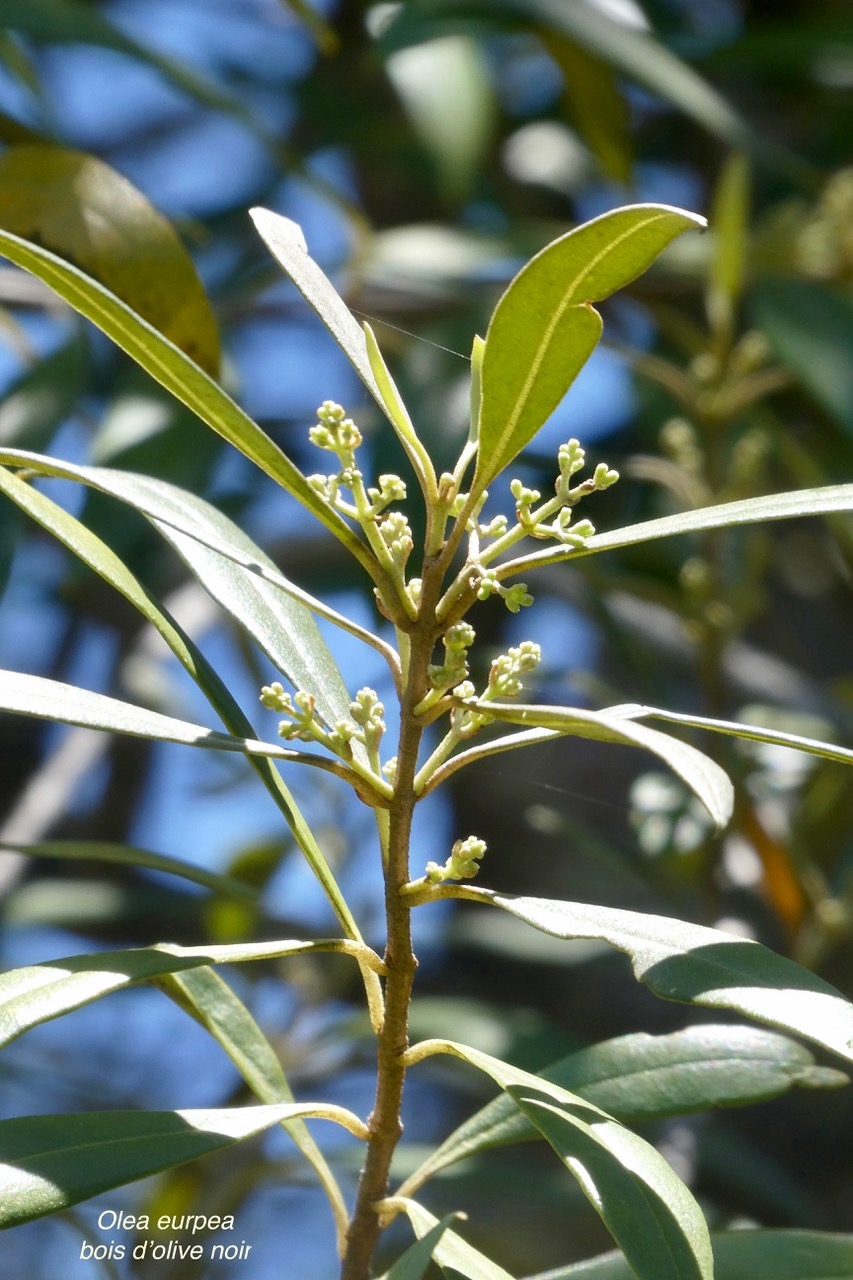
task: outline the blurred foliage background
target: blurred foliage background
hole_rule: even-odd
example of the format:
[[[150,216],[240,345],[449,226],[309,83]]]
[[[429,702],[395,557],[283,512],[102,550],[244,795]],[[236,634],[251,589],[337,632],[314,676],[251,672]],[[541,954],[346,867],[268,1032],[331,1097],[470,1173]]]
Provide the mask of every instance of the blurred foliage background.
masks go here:
[[[624,477],[591,511],[599,529],[708,503],[851,478],[853,413],[853,14],[839,0],[417,0],[369,5],[352,0],[0,0],[0,225],[43,243],[101,278],[212,370],[306,471],[318,466],[306,434],[321,399],[339,399],[366,429],[376,471],[401,469],[394,445],[336,348],[256,240],[246,210],[261,203],[302,223],[311,251],[377,333],[422,435],[441,466],[453,460],[467,429],[467,355],[502,287],[530,254],[575,223],[619,204],[653,199],[707,213],[713,230],[680,243],[630,292],[605,306],[605,342],[519,466],[524,483],[551,486],[557,445],[573,434]],[[775,749],[704,740],[739,784],[736,823],[718,840],[675,780],[622,749],[568,740],[456,774],[452,794],[425,807],[416,854],[441,860],[451,839],[474,831],[490,842],[484,882],[499,888],[656,911],[739,930],[801,960],[853,995],[853,809],[842,767]],[[0,738],[2,958],[6,967],[106,946],[269,937],[333,927],[306,871],[240,762],[5,717]],[[512,619],[487,602],[476,616],[483,665],[508,642],[543,641],[542,697],[586,706],[633,700],[849,741],[853,724],[853,528],[844,518],[715,532],[552,569],[535,582],[536,608]],[[282,495],[34,281],[0,267],[0,443],[156,474],[210,498],[240,520],[298,582],[370,625],[380,625],[359,572]],[[418,920],[421,981],[414,1033],[451,1035],[535,1069],[596,1037],[685,1026],[688,1012],[637,989],[622,958],[588,945],[559,946],[461,908]],[[744,1222],[853,1230],[853,1105],[844,1090],[672,1122],[653,1133],[718,1227]],[[18,1041],[1,1060],[4,1115],[117,1106],[202,1107],[241,1097],[230,1064],[156,992],[140,989],[91,1006]],[[5,505],[0,514],[0,665],[71,681],[192,719],[204,714],[193,691],[125,604]],[[205,1274],[279,1277],[286,1247],[288,1280],[335,1274],[332,1223],[294,1154],[276,1135],[111,1197],[110,1204],[151,1212],[235,1212],[251,1257]],[[300,1097],[318,1094],[366,1112],[371,1102],[370,1049],[347,965],[324,957],[246,968],[233,979],[277,1044]],[[535,1146],[472,1164],[433,1186],[431,1208],[465,1208],[507,1269],[525,1275],[608,1247],[585,1203]],[[266,735],[274,728],[255,701],[269,664],[244,646],[154,533],[100,496],[55,484],[201,643]],[[293,780],[371,940],[381,945],[380,880],[369,815],[334,782]],[[11,1232],[3,1244],[2,1274],[194,1278],[190,1263],[108,1270],[79,1259],[80,1236],[95,1239],[99,1206]],[[85,856],[61,858],[56,839],[137,845],[243,879],[252,891],[239,899]],[[426,1067],[412,1082],[407,1139],[435,1141],[481,1097],[448,1068]],[[352,684],[392,692],[374,656],[330,636]],[[349,1141],[338,1139],[342,1164],[358,1171]]]

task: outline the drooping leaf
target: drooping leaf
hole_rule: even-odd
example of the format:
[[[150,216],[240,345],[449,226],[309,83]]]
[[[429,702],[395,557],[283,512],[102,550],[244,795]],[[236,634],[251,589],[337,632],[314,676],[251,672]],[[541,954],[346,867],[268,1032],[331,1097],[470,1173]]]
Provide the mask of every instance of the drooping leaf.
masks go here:
[[[843,763],[853,764],[853,749],[792,733],[739,722],[724,721],[706,717],[690,715],[636,704],[622,704],[606,709],[610,716],[632,718],[653,718],[676,724],[699,728],[746,740],[787,747]]]
[[[639,1280],[714,1280],[709,1234],[704,1218],[693,1196],[655,1148],[595,1106],[559,1086],[464,1045],[438,1039],[416,1046],[412,1052],[420,1057],[428,1053],[450,1053],[489,1075],[508,1095],[559,1155],[625,1254]]]
[[[848,1082],[844,1073],[817,1066],[809,1051],[789,1038],[757,1028],[708,1024],[660,1036],[637,1033],[606,1041],[572,1054],[542,1070],[543,1077],[601,1108],[623,1123],[635,1123],[720,1106],[742,1105],[779,1096],[794,1087],[837,1087]],[[493,1147],[534,1138],[538,1131],[505,1095],[488,1103],[460,1126],[434,1151],[399,1191],[409,1195],[440,1170]]]
[[[514,897],[471,886],[455,886],[444,894],[493,904],[543,932],[559,938],[600,940],[625,953],[631,961],[635,976],[659,996],[681,1002],[735,1010],[759,1022],[799,1035],[853,1062],[853,1005],[829,984],[801,966],[754,941],[668,917],[587,904],[521,896]]]
[[[848,1280],[853,1273],[853,1235],[797,1230],[737,1230],[713,1233],[711,1237],[715,1267],[715,1280]],[[634,1275],[622,1254],[611,1253],[529,1278],[527,1280],[634,1280]]]
[[[155,980],[177,971],[216,964],[242,963],[294,955],[329,951],[354,954],[358,959],[369,954],[362,945],[341,940],[296,940],[190,947],[165,946],[81,955],[11,970],[0,976],[0,1044],[6,1044],[33,1027],[69,1012],[132,983]]]
[[[448,1214],[429,1229],[395,1261],[390,1269],[379,1280],[422,1280],[438,1244],[452,1222],[461,1215],[455,1214]]]
[[[677,513],[591,536],[577,549],[545,549],[523,558],[523,569],[537,568],[548,564],[636,545],[666,537],[769,521],[853,511],[853,484],[841,484],[756,497]],[[520,562],[513,572],[522,571]],[[498,568],[497,577],[503,576]]]
[[[240,737],[254,737],[253,726],[216,672],[195,645],[140,584],[120,559],[92,532],[49,499],[0,466],[0,488],[123,595],[151,622],[216,710],[229,730]],[[248,759],[287,822],[349,937],[360,938],[359,931],[324,854],[272,761],[253,754]],[[91,481],[94,474],[106,485],[104,491],[122,497],[150,515],[154,512],[180,515],[180,502],[165,507],[156,501],[160,483],[140,476],[138,486],[133,475],[121,472],[106,472],[98,468],[86,469],[85,478],[79,469],[63,467],[37,455],[21,455],[8,451],[3,457],[28,458],[30,466],[43,467],[44,473]],[[318,660],[318,648],[310,644],[314,620],[305,631],[310,643],[299,659],[299,670],[323,671],[323,662]],[[335,707],[336,692],[343,682],[332,675],[319,699],[321,713]],[[287,653],[286,636],[277,639],[278,652]],[[251,598],[252,584],[245,584],[244,593]],[[153,489],[153,501],[140,505]],[[217,537],[217,544],[227,550],[229,545]],[[166,486],[169,496],[177,492]],[[198,519],[189,527],[198,529]],[[319,655],[325,647],[320,639]]]
[[[466,1280],[514,1280],[510,1274],[468,1243],[448,1226],[433,1249],[433,1256],[446,1275],[453,1277],[461,1276]],[[440,1225],[439,1220],[416,1202],[408,1198],[400,1198],[399,1205],[409,1218],[418,1237],[422,1240]]]
[[[220,360],[218,331],[212,309],[194,265],[171,223],[123,176],[94,156],[55,145],[15,146],[0,156],[0,227],[24,239],[33,240],[96,279],[207,372],[216,376]]]
[[[64,1209],[103,1192],[175,1166],[240,1141],[286,1120],[313,1116],[335,1120],[363,1138],[367,1132],[357,1117],[341,1108],[311,1103],[285,1104],[225,1109],[152,1112],[139,1111],[87,1112],[76,1114],[25,1117],[0,1122],[0,1228],[12,1227]]]
[[[99,841],[73,840],[47,840],[28,845],[17,843],[0,842],[0,850],[20,853],[30,857],[78,861],[95,861],[148,869],[175,876],[210,889],[217,893],[255,902],[258,895],[254,887],[231,876],[221,875],[183,861],[129,845]]]
[[[206,1029],[223,1048],[260,1101],[269,1104],[295,1101],[278,1055],[246,1006],[218,973],[207,966],[165,974],[155,980],[157,985]],[[326,1160],[303,1120],[297,1118],[282,1120],[282,1126],[314,1169],[329,1199],[335,1218],[339,1248],[344,1245],[348,1214],[339,1186]]]
[[[472,492],[479,494],[533,438],[550,414],[556,408],[597,343],[601,332],[601,318],[590,304],[604,299],[639,276],[676,236],[689,229],[705,226],[702,217],[664,205],[627,206],[592,220],[550,244],[527,263],[502,296],[494,312],[485,338],[478,440],[479,448]]]
[[[520,725],[547,729],[563,734],[640,747],[653,752],[667,763],[695,793],[705,806],[718,827],[723,827],[730,820],[733,804],[733,789],[728,777],[716,763],[694,748],[668,735],[652,732],[651,736],[625,731],[632,722],[617,715],[572,708],[502,703],[479,700],[475,705],[499,720]]]
[[[0,230],[0,254],[42,280],[75,309],[101,329],[151,375],[214,430],[280,484],[336,536],[371,575],[382,577],[365,545],[334,510],[316,494],[300,471],[250,417],[193,361],[100,284],[50,252],[9,233]]]

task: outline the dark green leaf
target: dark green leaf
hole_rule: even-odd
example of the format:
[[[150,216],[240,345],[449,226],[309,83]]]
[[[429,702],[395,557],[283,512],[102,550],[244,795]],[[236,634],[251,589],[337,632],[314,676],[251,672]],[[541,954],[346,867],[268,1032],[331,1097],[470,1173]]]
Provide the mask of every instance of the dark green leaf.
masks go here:
[[[8,1228],[67,1208],[97,1194],[181,1164],[239,1141],[285,1120],[313,1116],[334,1119],[364,1137],[362,1122],[343,1109],[322,1104],[285,1104],[226,1109],[154,1112],[122,1111],[27,1117],[0,1121],[0,1228]]]
[[[421,1280],[429,1266],[437,1245],[453,1221],[461,1215],[449,1214],[433,1226],[396,1260],[390,1269],[379,1280]]]
[[[784,1230],[738,1230],[714,1233],[711,1237],[715,1264],[715,1280],[849,1280],[853,1273],[853,1236],[812,1231]],[[544,1273],[527,1280],[634,1280],[634,1274],[621,1254],[611,1253],[594,1259]]]

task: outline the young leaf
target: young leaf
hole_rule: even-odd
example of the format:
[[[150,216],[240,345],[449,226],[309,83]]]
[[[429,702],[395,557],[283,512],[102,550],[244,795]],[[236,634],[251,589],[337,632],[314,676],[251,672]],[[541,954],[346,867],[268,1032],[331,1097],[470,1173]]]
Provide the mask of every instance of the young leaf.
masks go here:
[[[471,886],[456,886],[440,894],[491,903],[547,934],[566,939],[596,939],[623,951],[631,961],[635,976],[660,997],[681,1002],[735,1010],[754,1020],[803,1036],[853,1062],[853,1005],[828,983],[792,961],[751,940],[671,918],[594,905],[520,896],[514,897]]]
[[[248,415],[196,364],[119,299],[75,267],[50,252],[5,231],[0,231],[0,254],[42,280],[75,309],[102,330],[154,378],[214,430],[280,484],[336,536],[379,584],[388,586],[388,599],[394,599],[393,588],[376,566],[370,551],[333,508],[319,497],[291,461]]]
[[[216,971],[206,967],[167,973],[155,980],[157,986],[195,1019],[217,1040],[261,1102],[271,1104],[294,1101],[292,1092],[277,1054],[248,1009]],[[301,1118],[283,1120],[282,1126],[314,1169],[329,1199],[335,1219],[339,1250],[344,1246],[348,1214],[339,1186],[316,1142]]]
[[[42,677],[6,670],[0,672],[0,710],[139,737],[218,750],[234,751],[286,759],[289,753],[280,746],[226,734],[138,707],[111,697]]]
[[[707,1225],[693,1196],[654,1147],[596,1107],[571,1092],[474,1049],[453,1042],[436,1040],[417,1045],[410,1051],[413,1061],[437,1052],[455,1055],[489,1075],[511,1098],[560,1156],[625,1254],[639,1280],[713,1280],[713,1265]]]
[[[369,962],[372,953],[362,944],[340,940],[298,940],[292,940],[184,948],[168,946],[81,955],[11,970],[0,976],[0,1045],[8,1043],[33,1027],[81,1007],[131,983],[157,980],[174,972],[217,964],[240,963],[308,953],[335,952],[354,955],[361,963]],[[378,956],[372,962],[374,968],[379,967]]]
[[[853,1235],[797,1230],[759,1230],[745,1229],[713,1233],[711,1237],[715,1266],[715,1280],[848,1280],[853,1273]],[[554,1270],[539,1276],[530,1276],[527,1280],[634,1280],[634,1274],[622,1254],[610,1253],[590,1260]]]
[[[379,1280],[422,1280],[433,1256],[437,1245],[452,1222],[458,1218],[460,1214],[449,1214],[435,1224],[399,1257],[388,1271]]]
[[[732,722],[668,711],[636,704],[621,704],[607,709],[607,715],[630,718],[654,718],[677,724],[700,728],[747,740],[788,747],[842,763],[853,764],[853,749],[844,747],[792,733],[770,729],[739,722]]]
[[[480,700],[475,705],[501,721],[552,730],[559,733],[591,739],[641,747],[659,756],[684,780],[706,807],[718,828],[724,827],[731,817],[734,799],[732,784],[722,769],[709,758],[694,748],[668,735],[655,732],[635,734],[634,729],[641,728],[628,719],[605,712],[596,712],[572,708],[491,702]]]
[[[544,1069],[540,1075],[599,1107],[623,1123],[634,1123],[720,1106],[741,1105],[778,1096],[795,1087],[835,1087],[849,1082],[843,1073],[817,1066],[806,1048],[774,1032],[732,1025],[700,1025],[667,1035],[632,1034],[606,1041],[574,1053]],[[537,1130],[505,1095],[493,1100],[457,1128],[400,1189],[400,1195],[410,1195],[443,1168],[497,1146],[536,1138]]]
[[[472,1246],[447,1226],[433,1250],[433,1257],[445,1273],[454,1277],[460,1276],[467,1280],[513,1280],[511,1275]],[[422,1240],[440,1225],[439,1220],[415,1201],[402,1197],[391,1202],[407,1214],[418,1237]]]
[[[366,1130],[357,1116],[339,1107],[304,1102],[242,1108],[156,1112],[120,1111],[25,1117],[0,1122],[0,1228],[12,1227],[64,1209],[103,1192],[178,1165],[251,1136],[286,1120],[312,1116],[337,1121],[359,1137],[366,1138]]]
[[[365,332],[318,264],[310,257],[301,227],[291,220],[264,208],[252,208],[250,214],[259,234],[278,263],[333,336],[382,411],[396,427],[397,406],[387,403],[373,371]]]
[[[604,299],[639,276],[671,241],[685,230],[706,225],[701,217],[663,205],[639,205],[625,207],[592,220],[550,244],[526,264],[501,296],[486,333],[478,437],[480,446],[471,494],[479,494],[533,438],[559,403],[601,336],[601,319],[590,303]]]
[[[218,331],[212,309],[194,265],[171,223],[126,179],[98,158],[57,145],[15,146],[0,157],[0,227],[25,239],[32,239],[96,279],[211,375],[217,376],[220,360]]]

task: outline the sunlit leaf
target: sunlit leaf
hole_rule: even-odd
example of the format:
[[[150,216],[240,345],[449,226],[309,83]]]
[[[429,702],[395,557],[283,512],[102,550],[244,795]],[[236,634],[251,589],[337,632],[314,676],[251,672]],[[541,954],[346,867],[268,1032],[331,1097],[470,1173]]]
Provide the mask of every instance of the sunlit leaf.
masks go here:
[[[705,806],[718,827],[724,826],[732,816],[733,790],[727,775],[708,757],[669,735],[652,732],[651,736],[633,734],[634,723],[617,715],[571,708],[491,702],[480,700],[475,705],[501,721],[552,730],[559,733],[591,739],[641,747],[654,753],[666,762],[695,793]],[[630,723],[633,727],[626,732]]]
[[[700,1025],[659,1037],[640,1032],[606,1041],[577,1052],[543,1069],[542,1076],[588,1101],[624,1123],[635,1123],[717,1106],[735,1106],[779,1096],[794,1087],[837,1087],[849,1082],[843,1073],[818,1066],[806,1048],[776,1033],[734,1025]],[[537,1130],[505,1095],[487,1104],[454,1131],[401,1188],[401,1194],[410,1194],[440,1170],[493,1147],[537,1137]]]
[[[709,317],[714,330],[730,339],[736,310],[742,291],[748,264],[748,246],[750,203],[750,174],[746,157],[736,153],[728,159],[722,170],[715,189],[710,221],[713,237],[713,250],[709,274],[707,304]]]
[[[433,1256],[444,1272],[455,1280],[458,1275],[467,1280],[514,1280],[510,1274],[468,1243],[448,1226],[433,1250]],[[400,1198],[398,1204],[409,1218],[416,1233],[421,1240],[440,1225],[439,1220],[412,1199]]]
[[[399,1257],[388,1271],[379,1280],[421,1280],[427,1270],[439,1242],[453,1221],[461,1215],[449,1214],[429,1228],[404,1254]]]
[[[43,677],[5,670],[0,672],[0,709],[18,714],[151,739],[219,750],[243,752],[271,757],[287,757],[287,751],[280,746],[226,734],[142,708],[111,697]]]
[[[482,372],[478,457],[472,491],[479,494],[529,442],[562,399],[598,341],[602,321],[590,304],[605,299],[640,275],[675,237],[689,229],[705,226],[702,217],[666,206],[649,204],[624,207],[588,222],[550,244],[527,263],[502,296],[492,316],[486,336]]]
[[[853,749],[815,739],[798,734],[737,722],[719,720],[707,717],[691,715],[635,704],[621,704],[607,709],[608,716],[632,718],[652,718],[698,728],[746,740],[786,747],[842,763],[853,764]]]
[[[715,1280],[848,1280],[853,1273],[853,1235],[794,1230],[745,1230],[711,1233],[715,1267]],[[530,1276],[527,1280],[634,1280],[634,1274],[624,1257],[616,1252],[550,1271],[540,1276]]]
[[[713,1280],[713,1266],[706,1222],[693,1196],[655,1148],[595,1106],[559,1086],[464,1045],[438,1039],[415,1047],[413,1054],[450,1053],[489,1075],[508,1095],[559,1155],[629,1260],[638,1280]]]
[[[103,1192],[175,1166],[230,1145],[288,1119],[314,1116],[335,1120],[364,1137],[364,1129],[357,1117],[341,1108],[309,1103],[224,1109],[155,1112],[121,1111],[26,1117],[0,1122],[0,1228],[9,1228],[64,1209]]]
[[[636,977],[662,998],[736,1011],[756,1021],[798,1034],[853,1062],[853,1006],[835,988],[799,965],[756,942],[718,930],[662,916],[593,905],[521,896],[513,897],[478,888],[458,886],[449,895],[492,903],[545,933],[564,939],[600,939],[629,956]]]
[[[171,223],[125,178],[98,158],[59,146],[43,145],[14,147],[0,156],[0,227],[57,254],[97,280],[204,369],[216,376],[220,360],[218,332],[214,315],[194,265]]]
[[[101,285],[55,255],[12,234],[0,231],[0,253],[42,280],[75,309],[98,326],[150,374],[213,429],[291,493],[332,532],[373,576],[378,572],[365,545],[334,510],[318,496],[298,469],[265,433],[199,366]]]
[[[216,964],[243,963],[309,953],[335,952],[367,955],[367,949],[359,944],[338,940],[294,940],[191,947],[166,946],[80,955],[11,970],[0,976],[0,1044],[8,1043],[35,1026],[69,1012],[132,983],[154,980],[178,971]]]

